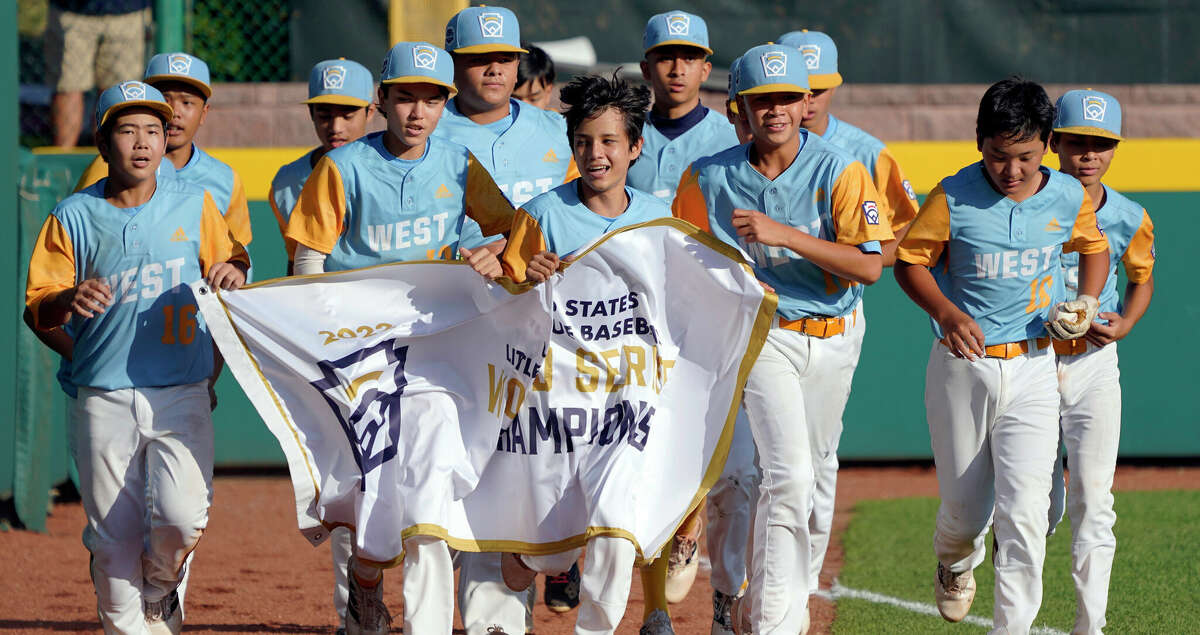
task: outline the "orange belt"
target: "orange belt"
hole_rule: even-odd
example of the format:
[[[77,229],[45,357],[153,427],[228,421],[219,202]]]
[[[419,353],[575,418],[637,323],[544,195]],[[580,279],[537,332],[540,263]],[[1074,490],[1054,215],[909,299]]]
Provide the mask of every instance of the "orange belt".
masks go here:
[[[779,317],[777,325],[781,328],[820,338],[826,338],[845,333],[847,317],[823,318],[803,318],[795,320],[790,320]],[[855,309],[848,317],[852,320],[857,318]]]
[[[989,345],[985,347],[985,357],[1004,359],[1010,359],[1029,353],[1029,342],[1026,340],[1001,344]],[[1037,350],[1041,350],[1047,348],[1050,344],[1050,338],[1043,337],[1035,340]],[[941,342],[949,348],[949,345],[944,338]]]
[[[1061,356],[1069,356],[1078,355],[1087,352],[1088,348],[1088,342],[1084,337],[1071,340],[1054,340],[1053,344],[1056,355]]]

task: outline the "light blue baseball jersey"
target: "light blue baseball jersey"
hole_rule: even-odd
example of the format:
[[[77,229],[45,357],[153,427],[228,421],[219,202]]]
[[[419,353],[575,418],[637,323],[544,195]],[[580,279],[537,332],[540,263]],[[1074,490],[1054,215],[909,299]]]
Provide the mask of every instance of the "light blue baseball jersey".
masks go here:
[[[982,163],[975,163],[942,180],[926,199],[898,251],[898,260],[931,268],[944,296],[978,323],[988,346],[1046,336],[1044,325],[1064,277],[1061,255],[1064,250],[1090,254],[1102,252],[1109,246],[1097,226],[1091,200],[1077,179],[1041,166],[1047,183],[1033,196],[1019,203],[998,192],[987,178]],[[931,321],[936,338],[943,337],[938,325]]]
[[[726,117],[706,108],[706,114],[699,123],[674,139],[669,139],[656,129],[649,120],[642,126],[644,143],[640,157],[629,169],[627,180],[629,186],[650,194],[668,203],[673,199],[681,177],[686,168],[702,157],[714,154],[739,143],[735,130]]]
[[[878,195],[864,166],[844,151],[805,130],[800,130],[801,146],[794,162],[774,180],[768,180],[749,163],[750,144],[736,146],[697,161],[685,172],[673,204],[674,215],[707,230],[726,243],[737,246],[752,263],[756,276],[774,288],[779,296],[778,314],[788,320],[810,317],[834,317],[848,314],[862,297],[863,286],[840,279],[788,249],[744,242],[731,223],[734,208],[757,210],[782,223],[824,240],[857,246],[866,253],[880,253],[880,242],[894,237],[878,207]]]
[[[312,149],[297,159],[281,167],[271,182],[269,194],[269,201],[285,241],[285,246],[289,260],[294,257],[295,247],[295,242],[286,238],[287,225],[293,210],[298,201],[304,185],[313,170],[313,154],[318,149]]]
[[[26,302],[37,319],[41,303],[54,294],[91,278],[105,278],[113,296],[113,304],[92,318],[73,316],[65,327],[75,340],[72,363],[64,366],[62,384],[110,390],[135,387],[173,386],[207,379],[213,371],[213,347],[189,284],[201,278],[213,264],[235,259],[248,264],[245,252],[232,236],[209,194],[198,186],[179,179],[163,179],[146,205],[123,210],[104,200],[105,179],[62,201],[46,220],[31,258]]]
[[[431,136],[427,141],[424,154],[417,160],[402,160],[391,154],[383,144],[383,132],[377,132],[330,151],[318,162],[303,189],[289,221],[286,237],[326,254],[325,271],[338,271],[387,262],[456,258],[460,246],[471,248],[485,244],[478,222],[495,235],[508,230],[514,211],[482,165],[461,145]]]
[[[1099,312],[1121,312],[1121,297],[1117,290],[1117,265],[1124,261],[1127,275],[1131,283],[1144,283],[1152,274],[1155,256],[1153,226],[1147,213],[1141,206],[1105,185],[1105,199],[1095,212],[1097,221],[1109,243],[1110,267],[1106,281],[1099,299]],[[1078,253],[1063,253],[1061,260],[1064,271],[1066,293],[1055,300],[1059,301],[1073,299],[1078,292],[1079,258]]]
[[[561,115],[510,99],[511,126],[477,124],[458,112],[456,99],[449,99],[433,135],[466,146],[491,175],[496,184],[516,207],[538,195],[549,191],[558,185],[578,177],[566,131],[566,121]]]
[[[916,194],[909,181],[904,175],[898,163],[883,142],[862,130],[829,114],[829,121],[823,139],[846,151],[866,167],[888,211],[887,215],[893,231],[897,232],[913,220],[918,210]]]

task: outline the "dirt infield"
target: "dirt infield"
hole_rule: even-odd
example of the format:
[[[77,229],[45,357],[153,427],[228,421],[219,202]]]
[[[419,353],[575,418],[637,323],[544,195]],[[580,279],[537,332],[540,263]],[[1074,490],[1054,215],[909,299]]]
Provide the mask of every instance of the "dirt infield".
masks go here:
[[[289,481],[282,477],[218,477],[209,529],[198,550],[188,593],[186,631],[234,633],[246,632],[331,633],[337,623],[331,605],[331,563],[327,546],[312,548],[295,530],[294,503]],[[79,540],[85,521],[80,504],[56,505],[45,535],[19,531],[0,534],[0,570],[5,572],[0,583],[0,632],[95,632],[99,627],[94,608],[94,597],[87,571],[88,555]],[[840,539],[857,500],[937,495],[936,479],[930,467],[855,468],[840,471],[834,533],[821,578],[822,587],[828,587],[844,559]],[[1120,467],[1117,473],[1116,490],[1195,489],[1200,482],[1200,467]],[[707,572],[702,570],[687,600],[671,608],[676,631],[679,635],[708,634],[712,607]],[[535,634],[556,635],[573,632],[574,611],[561,616],[549,613],[539,602],[535,610]],[[636,575],[627,613],[618,634],[637,634],[643,607],[640,585]],[[813,633],[827,633],[835,614],[831,603],[813,598]],[[394,615],[401,614],[400,575],[393,573],[387,579],[386,600]]]

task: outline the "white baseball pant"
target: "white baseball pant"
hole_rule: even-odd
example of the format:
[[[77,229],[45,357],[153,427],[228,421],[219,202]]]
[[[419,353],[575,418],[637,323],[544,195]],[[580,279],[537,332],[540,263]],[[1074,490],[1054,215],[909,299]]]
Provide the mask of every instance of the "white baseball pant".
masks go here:
[[[761,352],[749,376],[744,393],[744,404],[758,453],[761,478],[753,527],[749,600],[754,632],[800,632],[808,617],[812,551],[809,523],[814,497],[814,471],[809,429],[811,425],[827,425],[828,418],[840,419],[853,368],[845,361],[858,347],[848,333],[826,338],[818,338],[777,327],[771,329]]]
[[[450,550],[446,542],[439,538],[424,535],[410,537],[404,541],[403,582],[402,586],[404,602],[404,632],[409,633],[450,635],[453,628],[454,588],[454,568]]]
[[[467,635],[486,635],[489,628],[499,626],[509,635],[525,633],[527,607],[525,592],[513,592],[504,583],[501,571],[500,552],[458,552],[455,558],[460,569],[458,591],[459,609]]]
[[[956,573],[976,568],[985,556],[985,538],[990,520],[995,533],[996,551],[993,555],[996,576],[993,633],[1027,634],[1040,607],[1042,595],[1041,573],[1044,559],[1048,499],[1058,440],[1058,399],[1055,357],[1050,346],[1039,350],[1031,340],[1029,353],[1008,359],[982,358],[973,362],[955,357],[945,345],[934,341],[927,368],[925,404],[941,499],[933,542],[938,561]]]
[[[1087,351],[1080,354],[1059,356],[1057,360],[1060,398],[1060,426],[1071,472],[1067,507],[1072,529],[1072,575],[1076,589],[1077,606],[1074,633],[1100,634],[1105,625],[1109,583],[1116,545],[1113,529],[1116,519],[1111,492],[1119,446],[1122,404],[1118,364],[1117,345],[1113,343],[1103,347],[1088,344]]]
[[[338,617],[339,628],[344,628],[347,603],[349,594],[348,579],[348,563],[353,551],[354,532],[348,528],[339,526],[331,530],[329,542],[334,575],[333,604]]]
[[[584,566],[581,572],[580,599],[575,631],[576,635],[612,635],[624,616],[630,591],[636,552],[633,544],[625,538],[610,536],[596,536],[588,540]],[[574,549],[562,553],[544,556],[521,556],[521,560],[533,570],[552,575],[563,573],[579,559],[581,549]]]
[[[749,542],[752,504],[757,494],[758,482],[754,443],[744,408],[737,412],[729,453],[722,474],[709,493],[708,498],[706,535],[707,549],[711,564],[710,582],[713,589],[729,596],[739,596],[747,577],[747,549]]]
[[[102,626],[107,633],[144,632],[143,601],[160,601],[178,587],[184,565],[205,530],[212,493],[213,432],[206,381],[186,385],[152,388],[135,388],[106,391],[82,386],[72,407],[69,444],[80,478],[80,493],[88,521],[82,540],[92,555],[91,569]]]

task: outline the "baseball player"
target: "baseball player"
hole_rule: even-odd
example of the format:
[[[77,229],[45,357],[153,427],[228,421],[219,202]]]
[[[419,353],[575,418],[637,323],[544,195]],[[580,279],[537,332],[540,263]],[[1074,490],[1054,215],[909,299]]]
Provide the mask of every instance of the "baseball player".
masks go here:
[[[750,584],[735,613],[748,603],[753,632],[806,632],[809,623],[808,602],[811,551],[808,524],[814,478],[808,428],[820,420],[840,417],[841,404],[831,388],[850,383],[847,358],[853,344],[845,329],[864,286],[877,280],[882,270],[879,242],[894,238],[886,222],[881,222],[875,187],[861,162],[801,127],[810,91],[801,52],[788,46],[771,44],[751,48],[733,68],[738,110],[754,136],[751,142],[696,161],[684,174],[673,202],[673,213],[737,247],[748,257],[759,280],[779,293],[778,315],[746,384],[743,402],[758,451],[761,476],[753,533]]]
[[[838,68],[838,50],[833,40],[826,33],[802,30],[780,35],[780,43],[799,49],[805,62],[813,94],[802,125],[809,131],[847,152],[867,168],[881,197],[878,204],[897,239],[883,243],[883,265],[887,267],[894,265],[896,249],[918,208],[915,194],[898,163],[882,142],[864,131],[833,116],[830,111],[833,96],[843,80]],[[810,440],[816,477],[813,506],[809,522],[813,553],[811,563],[810,592],[817,593],[820,574],[830,537],[834,513],[838,464],[837,451],[843,427],[841,416],[809,423]],[[850,333],[856,343],[854,351],[847,358],[852,376],[859,360],[866,322],[862,299],[851,314]],[[849,397],[850,381],[837,389],[843,405],[838,411],[842,412]]]
[[[451,95],[455,92],[451,59],[444,50],[424,43],[402,42],[391,48],[384,62],[378,98],[388,129],[332,150],[319,160],[306,183],[288,224],[287,237],[297,242],[294,271],[301,276],[389,262],[446,258],[457,252],[473,264],[490,251],[472,248],[483,244],[480,228],[494,235],[506,231],[511,224],[513,209],[480,163],[462,146],[431,136]],[[443,540],[428,536],[415,536],[405,540],[404,579],[404,630],[417,633],[450,633],[453,621],[453,568],[449,548]],[[346,619],[347,633],[386,633],[390,618],[382,600],[382,564],[349,558],[349,596]],[[468,216],[479,225],[467,224]]]
[[[364,135],[372,115],[371,103],[375,89],[371,72],[359,63],[340,58],[317,63],[310,72],[307,106],[320,145],[292,162],[281,167],[271,182],[268,198],[282,234],[286,234],[288,220],[306,181],[317,161],[331,150],[356,140]],[[288,274],[292,274],[292,262],[296,244],[285,237],[285,245],[288,257]],[[344,595],[339,606],[344,607]]]
[[[214,371],[214,349],[188,284],[204,276],[213,287],[236,290],[244,281],[249,262],[206,190],[185,181],[155,177],[166,146],[164,130],[174,113],[158,90],[143,83],[128,80],[106,90],[98,99],[95,121],[99,154],[109,166],[109,176],[62,201],[46,219],[31,256],[25,301],[36,329],[71,325],[69,384],[79,391],[71,409],[70,447],[79,475],[79,487],[88,522],[82,540],[91,553],[91,572],[102,626],[107,633],[180,632],[183,616],[178,590],[187,561],[205,528],[212,492],[213,432],[206,384]]]
[[[193,141],[195,135],[204,122],[209,109],[208,101],[212,94],[209,69],[203,60],[181,52],[154,55],[148,64],[143,81],[161,91],[174,113],[166,129],[166,162],[160,166],[159,177],[171,176],[172,168],[175,176],[200,186],[210,193],[238,242],[244,245],[250,244],[252,237],[247,200],[240,176],[227,165],[204,152]],[[76,189],[81,190],[108,175],[108,168],[98,156],[82,175]]]
[[[1120,435],[1121,399],[1116,342],[1127,335],[1147,310],[1153,293],[1154,237],[1152,220],[1141,206],[1101,183],[1122,138],[1120,104],[1112,95],[1091,90],[1070,90],[1058,99],[1050,147],[1059,157],[1062,172],[1078,178],[1096,206],[1095,214],[1109,245],[1110,260],[1107,279],[1099,296],[1100,312],[1083,338],[1055,342],[1060,397],[1059,425],[1071,467],[1070,510],[1072,537],[1072,575],[1076,587],[1077,607],[1074,633],[1101,633],[1105,623],[1108,588],[1116,542],[1112,529],[1116,519],[1111,492]],[[1079,279],[1079,257],[1075,254],[1062,255],[1066,292],[1077,292]],[[1061,462],[1056,461],[1055,485],[1057,509],[1050,517],[1051,528],[1062,518],[1062,485]],[[1128,280],[1122,301],[1116,289],[1118,261],[1124,264]]]
[[[478,6],[465,8],[450,19],[446,27],[446,47],[454,59],[454,80],[460,92],[449,101],[435,135],[466,146],[489,173],[515,207],[579,176],[566,135],[566,123],[561,115],[513,100],[520,55],[527,52],[520,44],[520,26],[515,13],[504,7]],[[523,633],[529,612],[525,597],[510,590],[502,580],[499,553],[461,553],[456,557],[460,567],[459,606],[465,628],[472,635],[483,635],[488,628],[500,627],[509,633]]]
[[[1108,244],[1097,226],[1091,198],[1077,180],[1041,165],[1055,112],[1041,85],[1015,77],[993,84],[982,98],[977,119],[977,144],[983,159],[942,180],[928,196],[899,248],[895,276],[902,288],[931,317],[935,337],[926,372],[925,404],[941,499],[933,540],[938,562],[933,589],[939,610],[947,621],[963,620],[975,596],[973,569],[982,562],[989,518],[994,525],[995,632],[1028,632],[1041,604],[1041,572],[1045,549],[1047,500],[1058,441],[1058,380],[1047,330],[1057,338],[1081,338],[1095,317],[1108,268]],[[1064,276],[1060,256],[1063,251],[1079,253],[1078,299],[1052,304]]]
[[[516,281],[546,281],[557,269],[562,258],[574,253],[608,232],[671,215],[664,203],[627,185],[626,176],[631,163],[639,158],[643,142],[641,136],[650,91],[633,87],[617,77],[579,76],[561,90],[561,102],[571,105],[565,115],[576,164],[583,166],[579,180],[562,185],[525,203],[517,212],[503,258],[505,271]],[[583,634],[613,633],[625,613],[637,551],[627,538],[603,535],[589,539],[580,590],[581,600],[575,633]],[[503,577],[509,588],[520,591],[532,581],[535,570],[553,574],[566,570],[579,559],[580,549],[550,556],[503,555]],[[665,632],[645,623],[640,632]],[[547,392],[534,392],[535,398],[545,400]]]
[[[520,55],[517,71],[517,79],[511,96],[521,101],[545,110],[549,110],[556,77],[555,67],[552,60],[542,48],[522,41],[519,47],[528,51]]]

